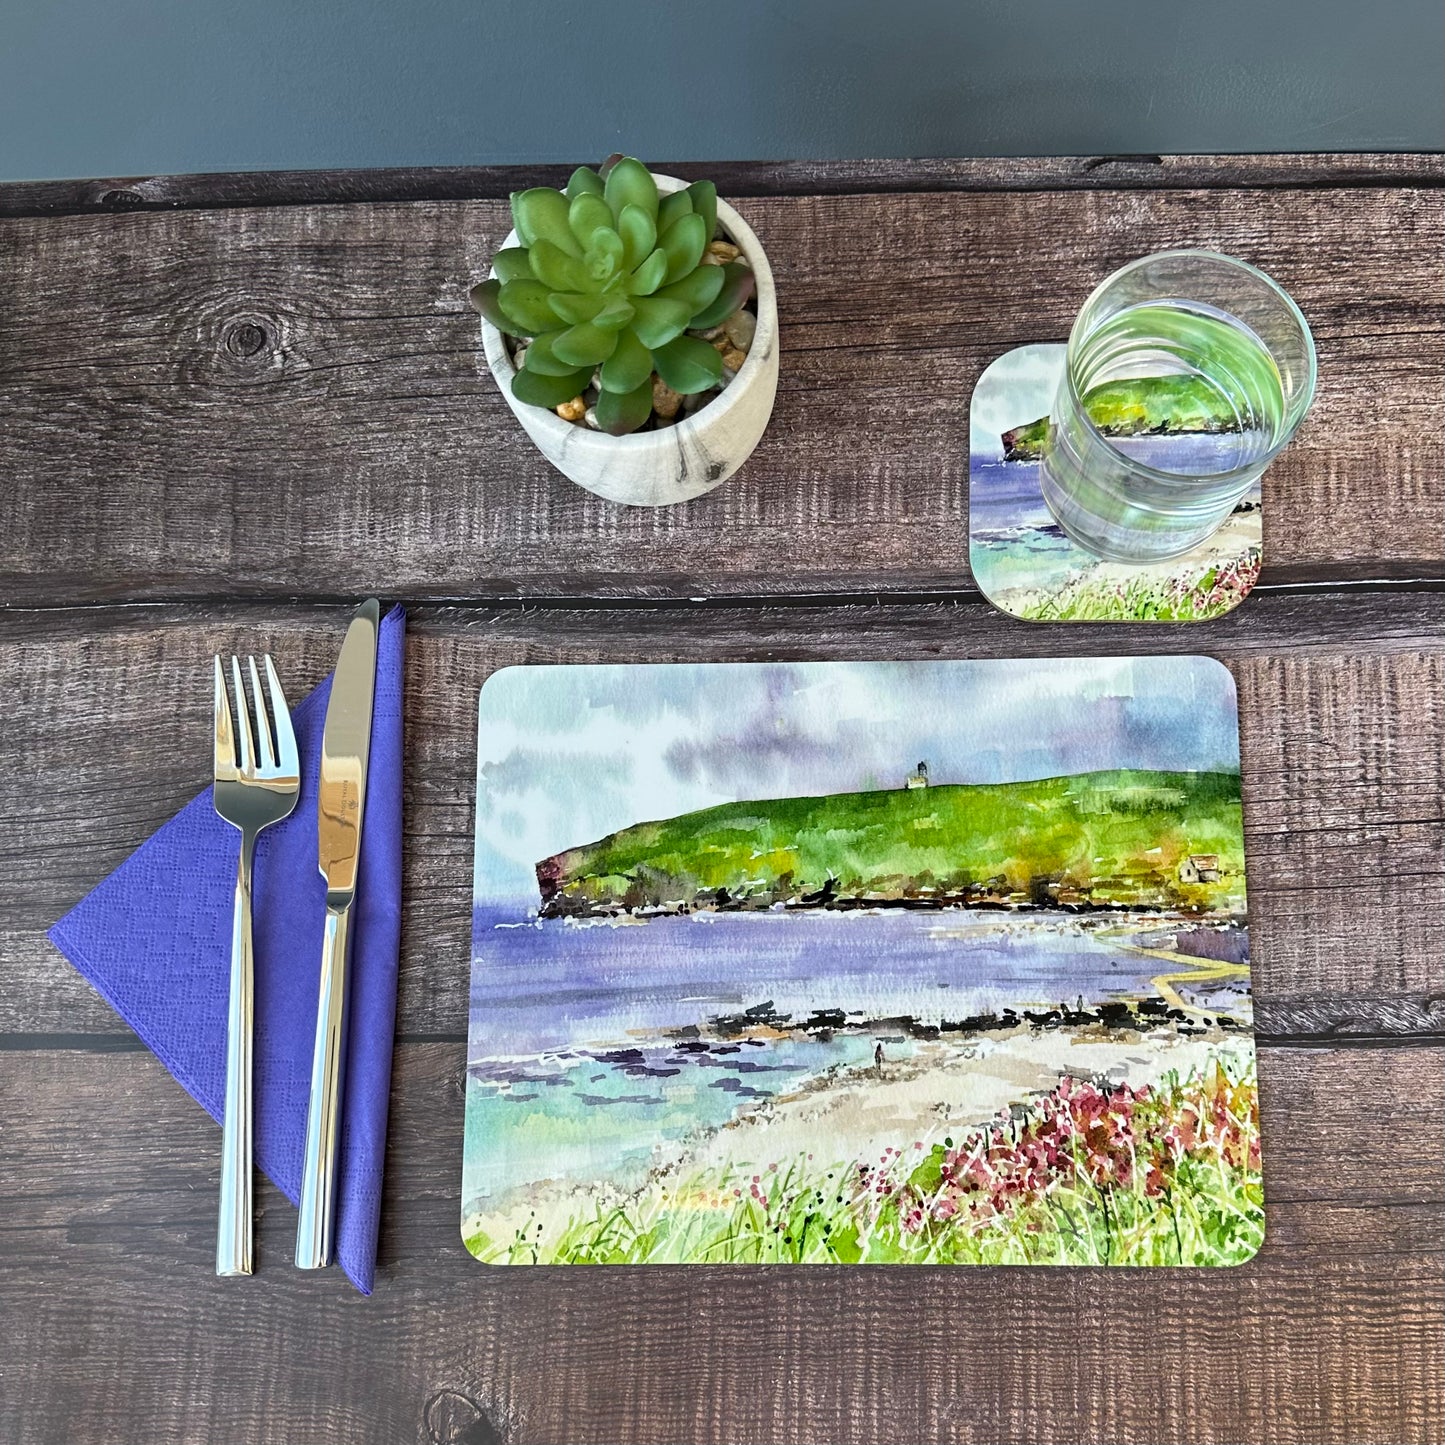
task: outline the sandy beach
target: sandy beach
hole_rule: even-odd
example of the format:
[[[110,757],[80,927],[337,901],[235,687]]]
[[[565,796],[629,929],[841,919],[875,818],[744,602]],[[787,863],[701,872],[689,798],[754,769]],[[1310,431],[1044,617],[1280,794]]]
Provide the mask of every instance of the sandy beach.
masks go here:
[[[691,1149],[679,1167],[751,1169],[811,1152],[824,1137],[849,1161],[876,1159],[886,1147],[928,1146],[945,1135],[990,1120],[1003,1109],[1054,1088],[1062,1077],[1104,1078],[1113,1083],[1151,1084],[1172,1070],[1184,1076],[1215,1054],[1249,1052],[1252,1042],[1217,1029],[1190,1035],[1156,1030],[1145,1043],[1138,1035],[1083,1029],[1022,1029],[975,1037],[966,1042],[942,1041],[920,1044],[911,1059],[819,1078],[794,1093],[777,1097],[743,1113]]]

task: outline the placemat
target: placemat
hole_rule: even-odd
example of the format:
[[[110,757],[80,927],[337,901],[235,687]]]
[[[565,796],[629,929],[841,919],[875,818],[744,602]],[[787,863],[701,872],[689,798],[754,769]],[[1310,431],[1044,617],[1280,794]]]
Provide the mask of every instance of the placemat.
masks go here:
[[[1256,584],[1262,560],[1261,492],[1257,483],[1215,535],[1186,554],[1155,564],[1125,564],[1103,561],[1070,541],[1046,508],[1039,482],[1039,457],[1044,428],[1067,353],[1063,344],[1031,344],[1007,352],[987,367],[975,388],[970,409],[969,557],[974,578],[987,599],[1002,612],[1029,621],[1200,622],[1221,616],[1238,606]],[[1211,433],[1149,434],[1168,423],[1142,413],[1117,416],[1104,424],[1132,428],[1134,453],[1142,455],[1149,446],[1210,448],[1219,442]]]
[[[489,1263],[868,1263],[1217,1266],[1249,1259],[1263,1235],[1235,690],[1227,668],[1203,656],[1073,660],[518,667],[495,673],[480,691],[473,948],[462,1211],[467,1248]]]

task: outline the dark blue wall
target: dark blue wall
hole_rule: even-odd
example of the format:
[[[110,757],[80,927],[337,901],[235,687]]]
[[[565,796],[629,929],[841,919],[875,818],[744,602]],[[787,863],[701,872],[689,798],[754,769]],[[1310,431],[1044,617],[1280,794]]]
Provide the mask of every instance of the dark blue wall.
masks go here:
[[[1126,5],[1104,0],[675,0],[666,5],[637,0],[355,0],[0,0],[0,179],[226,170],[582,160],[622,149],[654,160],[1347,149],[1434,149],[1445,145],[1445,4],[1440,0],[1160,0]]]

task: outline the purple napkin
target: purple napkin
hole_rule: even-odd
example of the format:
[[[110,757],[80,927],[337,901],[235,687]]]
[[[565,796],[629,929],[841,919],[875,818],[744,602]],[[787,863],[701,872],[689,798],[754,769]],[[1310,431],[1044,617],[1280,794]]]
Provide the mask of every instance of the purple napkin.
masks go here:
[[[240,834],[215,814],[210,788],[178,813],[49,931],[51,940],[119,1013],[182,1086],[219,1122],[222,1114],[232,902]],[[349,1030],[341,1127],[336,1236],[338,1264],[364,1295],[372,1290],[378,1233],[396,998],[400,927],[402,804],[402,693],[405,616],[398,606],[381,620],[368,782],[356,901],[353,907]],[[256,1162],[295,1204],[301,1180],[326,893],[317,862],[317,785],[325,712],[332,682],[329,677],[291,711],[303,772],[300,798],[292,815],[259,835],[254,868],[255,1019],[254,1050],[254,1148]],[[198,771],[209,757],[209,739],[195,739]],[[198,1161],[198,1172],[217,1172],[220,1140],[214,1161]],[[199,669],[196,684],[209,688],[209,670]]]

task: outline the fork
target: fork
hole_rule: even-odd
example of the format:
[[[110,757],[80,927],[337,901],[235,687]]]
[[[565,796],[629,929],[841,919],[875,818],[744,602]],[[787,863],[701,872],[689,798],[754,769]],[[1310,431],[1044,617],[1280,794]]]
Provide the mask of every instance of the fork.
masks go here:
[[[227,1034],[226,1074],[216,1271],[218,1277],[252,1274],[252,1056],[253,1010],[252,869],[257,834],[292,813],[300,793],[299,762],[290,714],[270,655],[263,658],[274,723],[274,745],[254,656],[247,659],[255,716],[254,728],[248,709],[239,658],[232,656],[229,663],[237,710],[234,725],[220,656],[214,658],[214,806],[218,815],[241,831],[241,842],[234,898]]]

